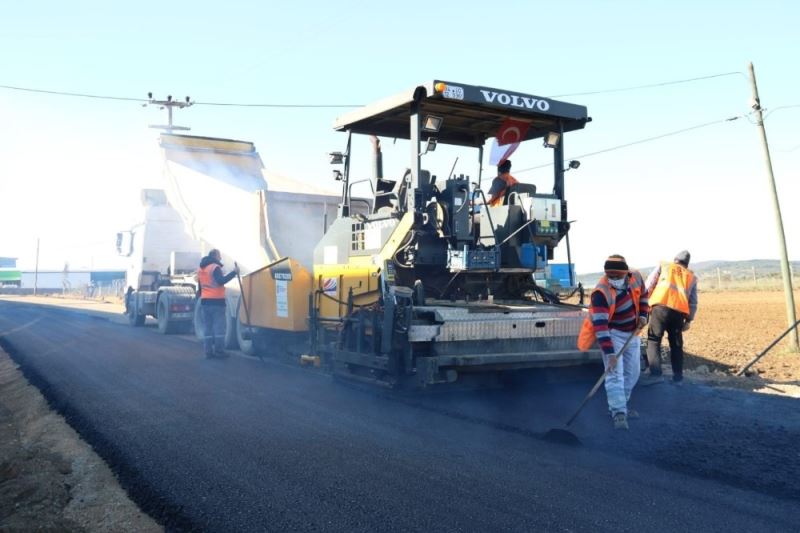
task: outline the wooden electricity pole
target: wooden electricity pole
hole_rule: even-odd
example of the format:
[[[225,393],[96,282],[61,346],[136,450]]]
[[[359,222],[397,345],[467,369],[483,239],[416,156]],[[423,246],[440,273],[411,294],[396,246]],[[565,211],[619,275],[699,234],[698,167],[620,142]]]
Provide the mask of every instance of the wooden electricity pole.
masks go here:
[[[788,324],[790,327],[796,323],[796,316],[791,276],[784,230],[777,191],[763,119],[762,108],[760,104],[753,63],[749,62],[749,71],[752,88],[752,107],[754,111],[764,156],[768,177],[779,241],[781,256],[781,269],[783,281]],[[800,351],[800,344],[796,327],[789,335],[789,349],[794,352]]]
[[[34,278],[33,295],[36,296],[37,294],[38,277],[39,257],[40,240],[41,239],[37,238],[36,252],[35,267]]]

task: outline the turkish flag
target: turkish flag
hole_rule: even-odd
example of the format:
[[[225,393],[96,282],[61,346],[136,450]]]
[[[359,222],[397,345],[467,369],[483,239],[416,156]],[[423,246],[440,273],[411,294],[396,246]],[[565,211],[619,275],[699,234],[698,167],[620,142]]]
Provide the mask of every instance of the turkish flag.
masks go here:
[[[519,146],[530,127],[530,123],[508,118],[503,122],[494,139],[490,154],[490,165],[496,165],[501,164],[510,157]]]
[[[496,137],[499,146],[504,146],[510,144],[519,144],[524,138],[530,126],[530,123],[513,119],[507,118],[502,124],[495,137]]]

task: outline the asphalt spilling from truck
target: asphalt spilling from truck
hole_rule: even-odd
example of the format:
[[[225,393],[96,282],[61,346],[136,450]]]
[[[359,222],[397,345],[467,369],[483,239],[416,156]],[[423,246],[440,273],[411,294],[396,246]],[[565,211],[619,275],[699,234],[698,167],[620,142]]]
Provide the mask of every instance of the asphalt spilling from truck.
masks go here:
[[[696,386],[657,385],[636,390],[632,405],[642,414],[627,433],[612,430],[601,391],[573,425],[585,446],[570,449],[541,442],[540,437],[549,428],[560,425],[574,412],[596,374],[561,379],[552,373],[530,373],[504,389],[394,393],[335,383],[322,372],[239,356],[222,361],[203,360],[199,344],[186,337],[160,336],[151,330],[129,328],[79,315],[0,303],[0,330],[3,346],[50,402],[111,466],[135,501],[170,530],[443,530],[626,530],[637,529],[792,530],[799,520],[800,457],[794,445],[800,436],[797,400]],[[625,502],[596,511],[602,494],[625,494]]]

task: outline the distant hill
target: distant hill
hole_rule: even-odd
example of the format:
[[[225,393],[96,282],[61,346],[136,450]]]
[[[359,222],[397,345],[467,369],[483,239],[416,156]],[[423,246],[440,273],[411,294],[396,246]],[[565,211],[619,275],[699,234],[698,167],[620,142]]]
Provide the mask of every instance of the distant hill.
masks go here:
[[[716,280],[718,275],[717,268],[719,273],[726,281],[733,280],[752,280],[754,272],[758,279],[771,278],[777,278],[781,277],[780,260],[775,260],[753,259],[754,260],[733,261],[717,260],[703,261],[690,264],[690,269],[698,276],[701,281],[706,278]],[[577,280],[587,287],[594,286],[603,273],[599,272],[590,273],[577,275]],[[800,261],[791,261],[791,265],[796,278],[800,273]],[[650,265],[649,267],[637,269],[646,277],[655,267]]]

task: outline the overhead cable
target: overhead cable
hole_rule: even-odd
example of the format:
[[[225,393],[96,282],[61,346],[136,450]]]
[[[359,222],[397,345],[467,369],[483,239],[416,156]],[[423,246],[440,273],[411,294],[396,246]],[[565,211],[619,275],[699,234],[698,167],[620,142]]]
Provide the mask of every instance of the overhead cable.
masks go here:
[[[277,104],[255,103],[234,103],[212,102],[193,102],[193,105],[220,106],[241,107],[253,107],[276,108],[351,108],[364,107],[360,104]]]
[[[30,88],[5,85],[0,85],[0,88],[27,92],[48,94],[64,96],[68,96],[88,98],[124,101],[149,102],[149,100],[142,98],[136,98],[101,95],[60,91]]]
[[[667,137],[676,135],[690,131],[714,125],[737,120],[745,117],[742,115],[705,123],[669,132],[655,136],[645,138],[627,143],[588,153],[568,158],[566,159],[580,159],[632,146],[661,139]],[[537,169],[551,167],[553,163],[538,165],[539,166],[530,167],[515,171],[515,174],[519,174]]]
[[[775,111],[783,109],[793,108],[797,108],[800,107],[800,104],[794,104],[792,105],[788,105],[776,107],[775,108],[767,109],[768,112],[765,114],[763,118],[765,119]]]
[[[65,96],[122,101],[130,101],[144,103],[150,103],[150,99],[142,98],[125,97],[61,91],[40,89],[6,85],[0,85],[0,89]],[[294,108],[350,108],[361,107],[361,104],[301,104],[235,103],[211,102],[192,102],[192,105],[223,106],[242,107]]]
[[[551,98],[591,95],[644,89],[692,82],[733,75],[745,75],[741,72],[729,72],[705,76],[620,88],[552,95]],[[301,103],[297,104],[289,103],[247,103],[225,102],[193,102],[194,105],[263,108],[352,108],[363,107],[363,104],[321,104]],[[131,101],[145,103],[149,103],[149,99],[63,91],[6,85],[0,85],[0,89],[65,96],[122,101]]]
[[[722,73],[699,77],[677,80],[642,85],[620,88],[599,90],[595,91],[572,93],[553,95],[549,97],[553,98],[592,95],[636,90],[650,88],[681,84],[727,76],[736,75],[740,75],[746,77],[744,73],[737,71],[732,72]]]

